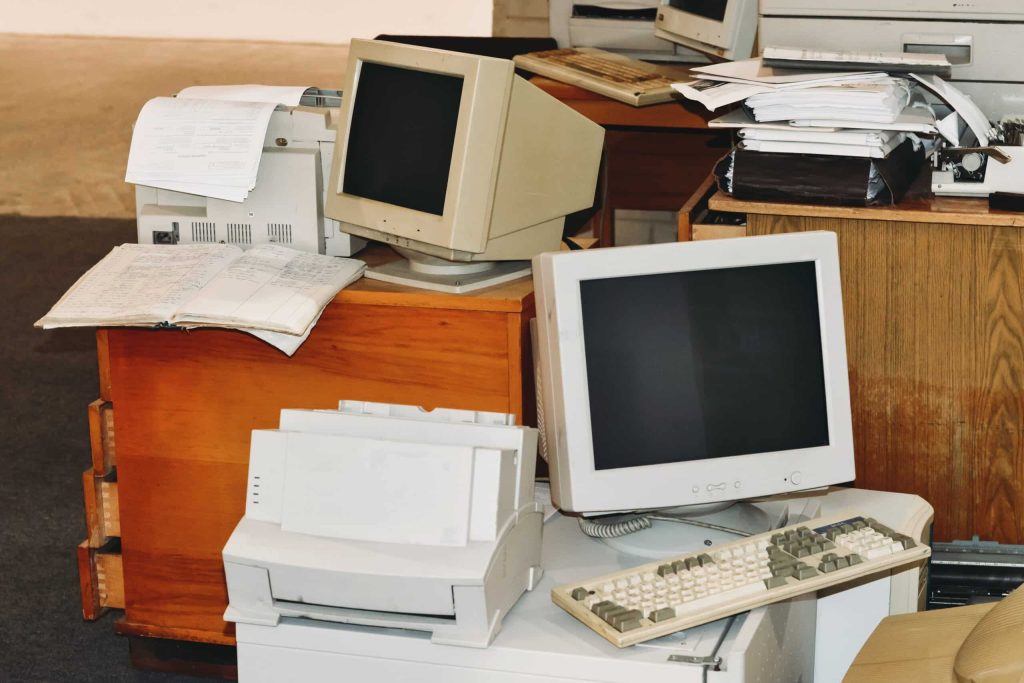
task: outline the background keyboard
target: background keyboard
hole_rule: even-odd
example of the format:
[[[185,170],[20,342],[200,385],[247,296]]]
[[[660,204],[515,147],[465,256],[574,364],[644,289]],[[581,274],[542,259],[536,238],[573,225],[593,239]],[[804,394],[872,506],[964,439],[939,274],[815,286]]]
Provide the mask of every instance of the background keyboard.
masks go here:
[[[553,601],[613,644],[624,647],[820,589],[845,583],[857,578],[926,559],[931,548],[868,517],[847,515],[839,517],[822,517],[709,548],[702,552],[641,565],[632,569],[556,587],[551,591]]]
[[[689,79],[687,71],[674,66],[660,66],[594,48],[563,48],[517,55],[514,59],[516,65],[532,72],[581,87],[636,106],[680,99],[671,88],[671,83]]]

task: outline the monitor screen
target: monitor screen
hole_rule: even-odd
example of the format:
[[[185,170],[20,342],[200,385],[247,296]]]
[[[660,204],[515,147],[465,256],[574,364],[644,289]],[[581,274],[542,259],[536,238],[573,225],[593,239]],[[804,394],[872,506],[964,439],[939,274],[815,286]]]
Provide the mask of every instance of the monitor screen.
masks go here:
[[[595,469],[600,470],[825,446],[829,443],[815,263],[801,262],[580,281],[580,291]]]
[[[364,61],[361,68],[352,114],[343,184],[343,191],[349,194],[439,216],[443,214],[452,159],[464,79],[457,75],[435,73]]]
[[[721,503],[848,482],[854,478],[853,442],[837,243],[833,233],[805,233],[544,254],[534,260],[537,324],[538,383],[553,499],[562,510],[593,513]]]
[[[674,8],[719,22],[724,21],[728,0],[669,0],[668,5]]]

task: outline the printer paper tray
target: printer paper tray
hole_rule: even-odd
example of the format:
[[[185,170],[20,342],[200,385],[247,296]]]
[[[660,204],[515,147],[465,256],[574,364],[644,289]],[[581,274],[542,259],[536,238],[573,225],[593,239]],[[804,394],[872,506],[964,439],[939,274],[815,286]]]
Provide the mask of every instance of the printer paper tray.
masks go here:
[[[274,599],[273,605],[282,617],[295,617],[342,623],[431,631],[440,626],[449,626],[455,624],[455,617],[367,610],[294,602]]]

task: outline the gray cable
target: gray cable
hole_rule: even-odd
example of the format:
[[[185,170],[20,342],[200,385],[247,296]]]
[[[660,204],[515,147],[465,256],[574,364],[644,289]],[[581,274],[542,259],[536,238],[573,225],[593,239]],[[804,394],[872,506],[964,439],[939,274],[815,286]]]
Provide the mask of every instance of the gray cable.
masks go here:
[[[588,536],[596,538],[614,538],[624,536],[651,527],[651,520],[645,515],[637,515],[624,518],[604,519],[590,519],[583,517],[578,518],[579,528]]]

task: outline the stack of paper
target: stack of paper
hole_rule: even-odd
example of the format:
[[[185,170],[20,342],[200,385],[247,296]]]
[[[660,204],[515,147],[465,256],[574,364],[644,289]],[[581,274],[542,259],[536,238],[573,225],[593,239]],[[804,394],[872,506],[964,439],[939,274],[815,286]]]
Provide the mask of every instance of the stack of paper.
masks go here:
[[[743,101],[744,107],[708,123],[713,127],[739,128],[739,148],[752,151],[874,158],[885,158],[912,134],[937,132],[935,116],[914,91],[913,81],[879,72],[847,71],[828,72],[812,69],[785,69],[767,66],[760,58],[693,69],[703,79],[674,85],[677,91],[710,107]]]
[[[844,83],[870,81],[887,77],[884,72],[824,72],[820,71],[781,69],[765,66],[760,58],[721,63],[692,69],[691,73],[698,76],[697,80],[672,84],[673,88],[686,97],[699,102],[711,111],[758,94]]]
[[[936,117],[916,90],[916,81],[879,71],[824,71],[819,68],[790,69],[766,66],[760,58],[694,69],[700,80],[673,85],[680,93],[711,108],[742,101],[744,106],[708,123],[712,127],[737,128],[738,143],[716,170],[721,188],[743,198],[867,205],[897,201],[915,177],[926,152],[917,135],[937,133]],[[829,58],[834,62],[845,62],[848,55],[785,55],[793,60]],[[882,56],[867,55],[857,61],[862,64],[882,63]],[[914,57],[903,62],[939,61]]]
[[[823,121],[852,120],[868,123],[888,124],[894,122],[910,102],[911,86],[907,80],[900,78],[881,77],[862,81],[818,85],[797,89],[779,89],[754,95],[745,99],[757,122],[803,120]]]
[[[177,98],[161,97],[146,102],[135,124],[125,178],[127,182],[239,202],[243,201],[255,185],[265,137],[271,114],[278,104],[296,105],[306,87],[246,86],[202,86],[183,90]]]

